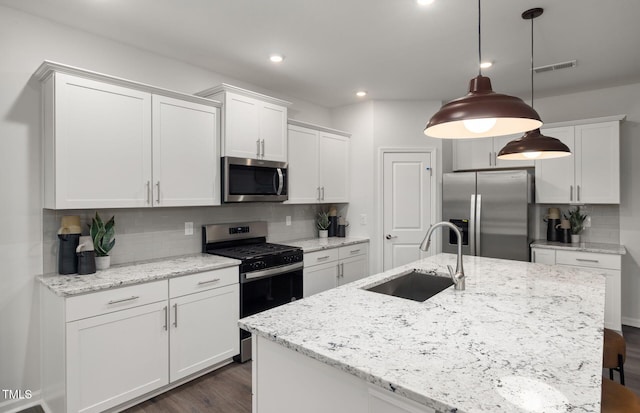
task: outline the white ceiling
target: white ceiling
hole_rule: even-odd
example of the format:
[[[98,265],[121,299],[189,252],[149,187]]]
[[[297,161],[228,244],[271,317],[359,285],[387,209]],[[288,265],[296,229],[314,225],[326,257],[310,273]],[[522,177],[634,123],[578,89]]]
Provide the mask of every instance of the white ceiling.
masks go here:
[[[448,100],[465,94],[469,80],[477,74],[477,2],[472,0],[436,0],[430,7],[420,7],[412,0],[45,0],[0,0],[1,4],[171,57],[281,93],[329,107],[356,102],[355,91],[362,88],[369,92],[367,99]],[[534,22],[535,66],[577,59],[577,68],[535,75],[536,96],[550,95],[640,81],[640,0],[485,0],[482,5],[483,60],[492,60],[496,65],[483,73],[492,78],[494,91],[530,98],[530,23],[519,17],[523,11],[533,7],[543,7],[546,12]],[[283,53],[287,60],[277,66],[267,61],[271,52]]]

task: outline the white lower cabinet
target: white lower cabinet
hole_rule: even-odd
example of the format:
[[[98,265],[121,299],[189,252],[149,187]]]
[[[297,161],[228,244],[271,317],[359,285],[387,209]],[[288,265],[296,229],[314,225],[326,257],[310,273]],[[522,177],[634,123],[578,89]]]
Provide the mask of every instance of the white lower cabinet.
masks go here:
[[[605,303],[605,312],[604,317],[605,327],[613,330],[622,331],[621,316],[621,256],[616,254],[607,254],[576,251],[557,250],[537,248],[532,248],[532,261],[536,263],[555,265],[561,265],[589,269],[598,269],[598,272],[606,277]]]
[[[304,254],[303,296],[306,297],[368,276],[368,243],[359,243],[354,245],[339,247]]]
[[[43,372],[42,398],[47,411],[53,413],[100,412],[142,400],[229,362],[239,351],[239,337],[237,323],[239,316],[239,303],[238,266],[169,279],[106,290],[66,298],[57,296],[42,286]]]

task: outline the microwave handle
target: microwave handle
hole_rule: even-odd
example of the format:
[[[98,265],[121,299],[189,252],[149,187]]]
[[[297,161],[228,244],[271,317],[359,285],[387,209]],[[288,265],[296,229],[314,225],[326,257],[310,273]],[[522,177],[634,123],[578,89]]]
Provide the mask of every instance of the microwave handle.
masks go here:
[[[281,168],[277,168],[278,184],[277,191],[277,195],[281,195],[284,185],[284,176]]]

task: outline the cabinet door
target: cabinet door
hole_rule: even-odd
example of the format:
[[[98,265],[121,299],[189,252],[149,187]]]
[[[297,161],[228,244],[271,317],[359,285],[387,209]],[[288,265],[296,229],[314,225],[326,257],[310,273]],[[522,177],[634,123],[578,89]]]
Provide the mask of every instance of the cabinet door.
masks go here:
[[[552,265],[556,265],[556,251],[554,250],[548,249],[532,248],[532,262],[537,263]]]
[[[207,206],[220,204],[220,176],[217,134],[217,108],[162,96],[153,95],[153,206]]]
[[[586,125],[579,125],[575,127],[576,145],[576,202],[585,203],[593,204],[597,203],[616,204],[620,203],[620,157],[619,134],[619,124],[617,121]]]
[[[239,287],[237,283],[232,285],[192,294],[170,300],[171,327],[170,342],[170,382],[174,381],[228,359],[239,353],[239,330],[237,324],[239,317]]]
[[[55,120],[55,209],[142,207],[151,206],[148,188],[151,178],[151,94],[65,74],[55,73],[55,102],[53,107]]]
[[[345,202],[349,202],[349,138],[342,136],[323,132],[319,132],[319,181],[321,192],[321,202],[326,203]]]
[[[393,393],[377,389],[369,388],[369,406],[368,413],[435,413],[435,410],[425,406],[420,405],[408,399],[400,397]]]
[[[314,294],[336,287],[338,278],[338,262],[330,262],[330,263],[318,265],[310,267],[305,267],[303,273],[303,297],[307,297]]]
[[[576,202],[576,189],[574,179],[575,174],[574,169],[574,164],[576,156],[576,147],[574,143],[574,126],[544,129],[541,130],[544,135],[556,138],[560,140],[570,148],[572,155],[567,157],[535,161],[535,191],[536,195],[535,199],[536,203],[569,203]]]
[[[318,132],[314,130],[295,126],[290,126],[288,130],[288,203],[300,204],[305,203],[318,203],[320,195],[318,172],[319,168],[318,161]]]
[[[602,270],[602,272],[606,278],[605,309],[604,320],[606,328],[612,329],[618,331],[622,331],[621,316],[621,271],[617,270]]]
[[[493,166],[493,145],[492,138],[481,138],[477,139],[457,139],[453,141],[453,170],[466,170],[485,169]]]
[[[160,302],[67,323],[66,341],[68,408],[68,412],[100,412],[168,384],[168,355],[167,302]]]
[[[518,134],[514,135],[509,135],[498,137],[493,137],[494,166],[501,168],[535,167],[535,162],[533,159],[527,160],[502,160],[497,158],[497,155],[505,145],[507,145],[510,141],[521,138],[524,134]]]
[[[368,276],[368,255],[362,255],[358,256],[345,259],[340,261],[341,271],[340,270],[341,276],[338,280],[339,285],[343,285],[353,281],[355,281]]]
[[[287,162],[287,108],[282,106],[266,103],[261,103],[259,112],[260,114],[260,132],[262,159],[273,161]]]
[[[260,154],[260,147],[259,143],[260,137],[260,114],[262,103],[255,99],[229,92],[227,92],[225,99],[224,139],[223,152],[224,156],[229,156],[258,159]]]

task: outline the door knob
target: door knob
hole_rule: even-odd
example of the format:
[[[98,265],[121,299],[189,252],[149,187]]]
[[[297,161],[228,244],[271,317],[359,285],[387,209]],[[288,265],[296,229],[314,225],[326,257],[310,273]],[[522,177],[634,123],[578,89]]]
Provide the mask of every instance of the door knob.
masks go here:
[[[387,234],[385,238],[388,240],[393,239],[398,237],[396,236],[392,236],[394,235]]]

